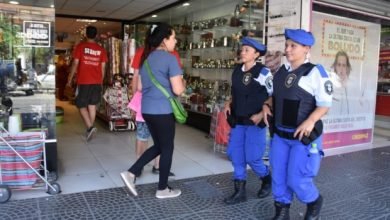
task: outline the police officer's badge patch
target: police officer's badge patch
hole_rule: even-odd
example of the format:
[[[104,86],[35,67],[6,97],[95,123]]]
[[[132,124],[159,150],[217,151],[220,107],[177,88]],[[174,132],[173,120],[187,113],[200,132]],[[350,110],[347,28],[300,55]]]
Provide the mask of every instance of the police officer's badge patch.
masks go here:
[[[274,77],[270,76],[266,78],[265,82],[265,86],[266,86],[268,90],[272,89],[273,85],[273,80],[272,82],[273,78]]]
[[[286,77],[285,84],[286,87],[289,88],[293,85],[295,80],[296,80],[297,76],[296,75],[291,73],[292,74],[290,74]]]
[[[244,74],[242,81],[244,85],[248,85],[251,81],[252,77],[252,74],[249,72],[248,72]]]
[[[325,90],[328,95],[331,95],[333,92],[333,85],[331,81],[329,80],[327,80],[324,84]]]

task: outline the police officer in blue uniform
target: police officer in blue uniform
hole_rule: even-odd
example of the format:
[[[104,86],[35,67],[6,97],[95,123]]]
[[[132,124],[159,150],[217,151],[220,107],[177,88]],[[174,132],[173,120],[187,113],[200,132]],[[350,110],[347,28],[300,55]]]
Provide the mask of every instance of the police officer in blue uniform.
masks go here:
[[[325,115],[331,106],[333,87],[324,68],[320,65],[315,65],[307,61],[307,55],[315,41],[312,34],[301,29],[285,29],[285,36],[286,40],[285,47],[285,53],[288,63],[283,65],[275,74],[273,82],[274,86],[273,96],[263,107],[264,117],[273,114],[275,128],[270,153],[270,162],[273,173],[272,180],[272,191],[275,202],[275,212],[274,220],[289,220],[289,210],[294,194],[303,203],[308,204],[304,220],[318,220],[323,199],[313,181],[319,170],[321,159],[323,155],[322,146],[322,124],[321,117]],[[266,118],[264,122],[268,125]]]
[[[234,193],[223,201],[227,204],[234,204],[240,202],[246,201],[246,193],[245,188],[247,175],[246,170],[248,164],[254,172],[262,181],[260,189],[257,195],[260,199],[269,195],[271,191],[271,183],[272,181],[269,168],[263,162],[262,158],[265,150],[266,142],[266,126],[263,121],[262,105],[272,94],[272,75],[269,69],[255,60],[264,55],[266,51],[266,47],[255,40],[246,36],[242,40],[242,46],[240,56],[242,64],[237,66],[232,75],[232,99],[225,103],[224,111],[228,118],[228,122],[232,128],[228,145],[227,153],[232,162],[234,169]]]

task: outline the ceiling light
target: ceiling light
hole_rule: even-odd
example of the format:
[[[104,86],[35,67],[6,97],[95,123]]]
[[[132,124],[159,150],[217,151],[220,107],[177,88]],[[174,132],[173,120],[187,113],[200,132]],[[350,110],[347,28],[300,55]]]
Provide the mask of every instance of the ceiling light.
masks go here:
[[[53,3],[52,5],[49,6],[52,8],[54,8],[55,7]]]
[[[150,16],[153,18],[156,18],[158,16],[154,14],[155,15]]]
[[[98,21],[95,19],[76,19],[77,22],[80,22],[93,23]]]
[[[16,5],[20,3],[16,1],[15,1],[9,1],[10,4],[15,4]]]
[[[186,2],[187,3],[184,3],[181,5],[185,7],[190,5],[190,3]]]

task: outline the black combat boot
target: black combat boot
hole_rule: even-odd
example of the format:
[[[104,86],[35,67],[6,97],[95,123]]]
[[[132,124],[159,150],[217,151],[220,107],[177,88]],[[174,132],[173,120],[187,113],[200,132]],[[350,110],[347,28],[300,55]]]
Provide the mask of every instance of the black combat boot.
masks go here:
[[[275,216],[271,219],[274,220],[290,220],[289,213],[290,204],[285,204],[280,202],[276,202],[274,203],[275,209]]]
[[[304,220],[319,220],[320,218],[320,212],[323,202],[323,198],[320,194],[319,197],[313,202],[307,204],[307,209]]]
[[[246,201],[246,191],[245,187],[246,185],[246,181],[244,180],[234,180],[234,194],[229,197],[224,199],[224,203],[229,205],[238,203]]]
[[[271,185],[272,181],[271,174],[269,174],[266,176],[261,178],[262,182],[261,188],[260,189],[257,194],[258,198],[264,198],[268,196],[271,192]]]

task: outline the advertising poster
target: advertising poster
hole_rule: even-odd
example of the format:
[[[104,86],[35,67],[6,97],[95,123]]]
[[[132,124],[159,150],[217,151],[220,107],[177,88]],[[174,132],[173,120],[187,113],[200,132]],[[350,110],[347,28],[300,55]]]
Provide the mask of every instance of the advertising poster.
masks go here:
[[[334,90],[332,107],[328,113],[323,119],[325,132],[324,137],[324,148],[334,148],[367,143],[372,143],[375,112],[376,90],[377,86],[380,36],[380,25],[342,17],[315,12],[313,12],[312,31],[317,42],[311,51],[311,62],[322,64],[329,74],[334,85]]]

